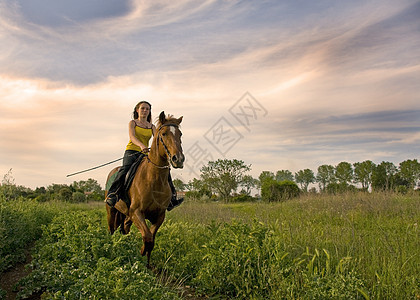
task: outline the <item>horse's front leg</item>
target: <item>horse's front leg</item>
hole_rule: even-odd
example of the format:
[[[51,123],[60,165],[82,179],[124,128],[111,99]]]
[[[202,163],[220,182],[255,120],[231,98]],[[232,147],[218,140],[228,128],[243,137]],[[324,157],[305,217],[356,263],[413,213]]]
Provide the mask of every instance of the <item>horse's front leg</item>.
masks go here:
[[[142,213],[138,208],[133,214],[131,218],[136,227],[138,228],[142,236],[143,240],[143,246],[141,250],[141,255],[145,255],[152,242],[153,244],[153,236],[149,228],[148,227],[146,222],[144,213]]]
[[[125,223],[120,226],[122,226],[125,233],[126,234],[128,234],[130,231],[131,226],[133,222],[131,220],[129,217],[126,217],[124,222]]]
[[[158,230],[164,221],[165,217],[165,212],[164,212],[159,215],[158,216],[155,222],[151,225],[150,230],[153,236],[153,242],[155,239],[155,237]]]
[[[148,253],[147,251],[148,264],[149,266],[151,252],[153,250],[155,242],[155,237],[158,230],[162,224],[165,218],[165,211],[159,215],[158,216],[152,225],[151,224],[150,230],[153,236],[153,241],[150,248],[148,249],[150,250]]]

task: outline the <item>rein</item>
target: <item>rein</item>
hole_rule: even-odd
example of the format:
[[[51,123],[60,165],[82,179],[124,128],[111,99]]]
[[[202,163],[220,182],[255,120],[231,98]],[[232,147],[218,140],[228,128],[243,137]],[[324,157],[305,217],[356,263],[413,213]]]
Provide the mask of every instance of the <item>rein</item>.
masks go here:
[[[160,126],[158,130],[157,143],[157,148],[159,145],[159,140],[160,140],[165,150],[168,162],[169,161],[170,161],[171,154],[170,154],[169,150],[164,142],[162,137],[160,133],[161,129],[166,126],[175,126],[173,127],[179,128],[179,125],[175,124],[164,124]],[[165,166],[160,166],[152,161],[151,160],[147,155],[148,162],[149,161],[153,165],[158,168],[163,169],[167,168],[170,169],[170,164],[169,164]]]
[[[170,169],[170,165],[160,166],[152,161],[148,156],[146,156],[148,161],[149,162],[156,167],[162,169]]]

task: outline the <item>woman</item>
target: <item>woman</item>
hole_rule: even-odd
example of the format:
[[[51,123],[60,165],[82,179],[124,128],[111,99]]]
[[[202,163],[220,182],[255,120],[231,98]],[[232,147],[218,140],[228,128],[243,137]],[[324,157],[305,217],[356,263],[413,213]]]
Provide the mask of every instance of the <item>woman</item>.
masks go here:
[[[129,123],[129,135],[130,139],[128,144],[127,144],[123,159],[123,164],[108,192],[108,195],[105,201],[109,206],[114,207],[118,200],[118,198],[121,198],[120,193],[123,193],[123,186],[126,175],[130,168],[137,159],[142,159],[143,157],[149,150],[148,146],[150,138],[156,133],[156,128],[151,122],[151,104],[146,101],[140,101],[135,107],[133,113],[133,119]],[[175,190],[170,173],[168,179],[172,192],[172,198],[167,210],[169,211],[183,202],[183,198],[177,199]]]

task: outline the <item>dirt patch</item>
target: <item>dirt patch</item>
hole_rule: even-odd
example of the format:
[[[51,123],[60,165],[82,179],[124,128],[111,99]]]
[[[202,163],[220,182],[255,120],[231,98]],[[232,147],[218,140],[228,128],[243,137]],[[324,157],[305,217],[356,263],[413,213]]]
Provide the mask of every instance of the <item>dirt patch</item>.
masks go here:
[[[13,289],[15,285],[19,280],[28,275],[32,270],[25,268],[25,265],[31,262],[32,258],[28,249],[26,252],[26,259],[24,263],[20,263],[16,265],[12,268],[1,274],[0,286],[2,290],[6,291],[6,295],[5,300],[15,300],[18,292]],[[40,295],[32,295],[29,299],[33,300],[37,300],[41,299]]]

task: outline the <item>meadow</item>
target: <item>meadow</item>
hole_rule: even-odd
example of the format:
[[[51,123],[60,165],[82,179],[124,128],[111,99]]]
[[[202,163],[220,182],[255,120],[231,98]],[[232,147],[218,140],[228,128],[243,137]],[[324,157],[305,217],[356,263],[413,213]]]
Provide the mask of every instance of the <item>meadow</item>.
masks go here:
[[[146,260],[139,253],[142,243],[140,234],[134,227],[127,237],[117,233],[112,236],[107,233],[105,210],[102,203],[79,204],[51,203],[40,204],[24,200],[0,203],[0,265],[1,271],[22,260],[24,249],[33,244],[30,275],[22,279],[16,287],[19,300],[35,294],[48,299],[293,299],[420,299],[420,238],[418,226],[420,219],[420,194],[351,193],[343,195],[327,195],[311,194],[281,203],[204,203],[187,200],[178,208],[166,214],[167,218],[159,232],[151,260],[152,270],[145,268]]]

